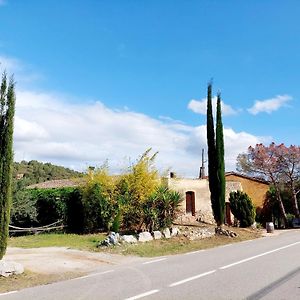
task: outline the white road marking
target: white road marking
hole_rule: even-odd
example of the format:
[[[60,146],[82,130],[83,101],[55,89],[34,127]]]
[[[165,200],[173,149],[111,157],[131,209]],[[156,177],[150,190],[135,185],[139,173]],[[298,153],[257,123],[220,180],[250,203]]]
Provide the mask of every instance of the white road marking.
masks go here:
[[[193,251],[191,252],[185,253],[185,255],[195,254],[206,251],[202,249],[202,250]]]
[[[253,239],[249,240],[242,241],[239,243],[245,243],[253,241]]]
[[[153,260],[142,263],[143,265],[148,264],[159,262],[168,259],[166,258],[162,258],[154,260]]]
[[[223,270],[242,263],[258,258],[275,252],[288,248],[294,246],[298,244],[300,244],[300,241],[285,246],[268,251],[251,257],[241,260],[231,264],[227,265],[224,266],[219,268],[219,269]]]
[[[222,248],[234,245],[232,244],[228,244],[220,246]]]
[[[110,270],[106,271],[97,273],[94,273],[84,276],[71,279],[72,280],[78,280],[92,277],[101,275],[109,273],[114,272],[114,270]]]
[[[172,287],[183,284],[190,281],[195,280],[202,277],[209,275],[217,271],[215,270],[213,270],[211,271],[199,274],[195,276],[187,278],[183,280],[170,284],[169,287]]]
[[[150,290],[150,291],[140,294],[137,295],[129,298],[124,299],[126,300],[134,300],[142,298],[156,293],[160,291],[158,290]]]
[[[3,296],[16,293],[19,291],[9,291],[11,292],[2,293],[1,292],[0,297]]]

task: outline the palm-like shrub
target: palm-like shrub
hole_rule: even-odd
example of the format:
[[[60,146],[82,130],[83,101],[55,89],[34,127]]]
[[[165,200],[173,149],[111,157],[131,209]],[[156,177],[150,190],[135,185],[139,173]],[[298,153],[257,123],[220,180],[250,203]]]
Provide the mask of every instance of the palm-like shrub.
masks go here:
[[[171,190],[164,186],[159,186],[156,190],[147,200],[143,205],[144,221],[147,230],[151,231],[163,228],[169,227],[176,216],[177,210],[178,212],[178,207],[182,199],[179,193]]]
[[[254,222],[255,218],[255,209],[252,202],[250,198],[246,193],[239,191],[235,192],[231,192],[229,197],[230,207],[231,211],[235,217],[240,223],[240,227],[247,227],[251,226]]]

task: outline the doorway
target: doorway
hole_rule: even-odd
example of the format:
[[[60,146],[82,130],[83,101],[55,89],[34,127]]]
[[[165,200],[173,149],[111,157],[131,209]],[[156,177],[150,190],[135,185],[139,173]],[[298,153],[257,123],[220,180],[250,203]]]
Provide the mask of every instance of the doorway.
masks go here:
[[[230,204],[231,203],[227,202],[224,204],[226,205],[225,209],[226,207],[225,212],[225,224],[230,225],[228,226],[232,225],[231,213]]]
[[[190,215],[195,216],[195,193],[191,191],[187,191],[189,192],[186,192],[186,214],[192,214]]]

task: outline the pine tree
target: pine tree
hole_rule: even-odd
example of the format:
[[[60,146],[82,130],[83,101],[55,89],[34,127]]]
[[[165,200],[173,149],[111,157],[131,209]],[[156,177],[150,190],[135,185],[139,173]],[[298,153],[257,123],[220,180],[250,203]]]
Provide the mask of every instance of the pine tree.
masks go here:
[[[224,223],[225,203],[225,173],[224,152],[224,148],[223,129],[221,109],[221,97],[220,92],[217,97],[217,105],[216,128],[216,157],[218,188],[217,201],[218,218],[217,225],[219,226]]]
[[[13,126],[15,107],[15,101],[14,82],[12,78],[7,84],[7,76],[5,72],[2,77],[2,81],[0,91],[0,260],[2,259],[6,251],[8,234],[8,228],[10,217],[11,189],[12,174],[13,154],[12,143],[13,145]]]

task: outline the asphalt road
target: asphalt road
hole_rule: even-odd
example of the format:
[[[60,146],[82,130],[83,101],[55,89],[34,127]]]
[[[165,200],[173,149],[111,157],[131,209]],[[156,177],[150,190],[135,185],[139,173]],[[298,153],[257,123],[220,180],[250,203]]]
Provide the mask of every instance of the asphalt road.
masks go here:
[[[165,299],[242,299],[300,299],[300,230],[285,232],[277,236],[267,237],[241,243],[228,245],[212,249],[184,254],[150,259],[120,266],[100,268],[97,272],[84,277],[48,285],[31,288],[8,294],[0,294],[0,299],[19,299],[23,300],[32,299],[60,299],[64,300],[85,299]]]

